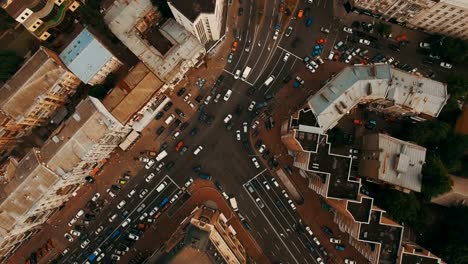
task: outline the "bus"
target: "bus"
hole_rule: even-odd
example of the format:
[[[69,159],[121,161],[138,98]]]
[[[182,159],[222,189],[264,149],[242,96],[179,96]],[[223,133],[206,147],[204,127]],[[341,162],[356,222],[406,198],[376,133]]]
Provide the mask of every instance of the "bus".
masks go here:
[[[248,65],[244,70],[242,74],[241,80],[242,79],[243,81],[247,81],[246,80],[249,75],[251,71],[251,69]]]

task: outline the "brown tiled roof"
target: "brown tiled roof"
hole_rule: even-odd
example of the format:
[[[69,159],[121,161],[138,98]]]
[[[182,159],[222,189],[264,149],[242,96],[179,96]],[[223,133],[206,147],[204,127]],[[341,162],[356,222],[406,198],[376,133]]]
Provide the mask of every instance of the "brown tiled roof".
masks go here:
[[[169,2],[175,7],[190,20],[192,21],[192,22],[196,20],[198,16],[202,13],[214,13],[216,4],[216,0],[194,0],[190,1],[184,0],[170,0]]]

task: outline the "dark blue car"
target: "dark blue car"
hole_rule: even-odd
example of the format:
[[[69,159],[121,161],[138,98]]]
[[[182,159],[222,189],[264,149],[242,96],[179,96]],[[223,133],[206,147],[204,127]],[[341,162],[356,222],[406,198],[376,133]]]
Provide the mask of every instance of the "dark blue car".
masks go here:
[[[311,26],[313,21],[312,18],[308,18],[306,21],[306,27],[310,27]]]

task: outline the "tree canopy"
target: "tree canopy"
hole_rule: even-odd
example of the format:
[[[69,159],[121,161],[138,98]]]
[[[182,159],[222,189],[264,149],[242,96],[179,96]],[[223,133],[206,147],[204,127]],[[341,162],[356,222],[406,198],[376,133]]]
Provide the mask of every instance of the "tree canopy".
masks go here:
[[[387,36],[391,33],[392,29],[390,25],[380,22],[376,24],[375,28],[377,33],[382,36]]]
[[[432,35],[429,39],[431,46],[430,50],[432,54],[441,56],[445,60],[452,62],[459,63],[466,62],[468,59],[468,45],[466,41],[459,38],[456,38],[438,35]]]
[[[423,166],[422,173],[423,176],[422,181],[422,193],[428,197],[433,197],[446,192],[451,189],[451,182],[447,175],[447,171],[441,159],[435,156],[426,157],[426,162]]]

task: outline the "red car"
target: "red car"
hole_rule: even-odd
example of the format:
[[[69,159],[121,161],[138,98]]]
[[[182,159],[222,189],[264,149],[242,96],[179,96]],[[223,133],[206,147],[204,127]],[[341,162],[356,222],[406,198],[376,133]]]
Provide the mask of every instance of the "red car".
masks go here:
[[[178,153],[182,147],[183,147],[184,143],[182,140],[181,141],[180,140],[176,146],[176,147],[175,149]]]
[[[362,121],[358,119],[354,119],[353,122],[355,125],[363,125],[364,124],[363,121]]]
[[[320,38],[322,39],[317,40],[317,44],[322,44],[326,43],[326,39]]]

